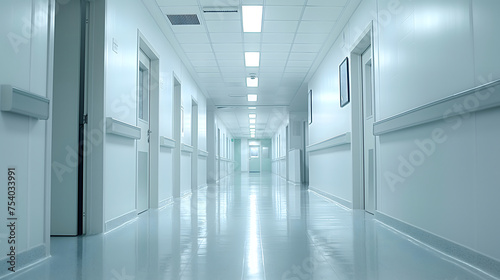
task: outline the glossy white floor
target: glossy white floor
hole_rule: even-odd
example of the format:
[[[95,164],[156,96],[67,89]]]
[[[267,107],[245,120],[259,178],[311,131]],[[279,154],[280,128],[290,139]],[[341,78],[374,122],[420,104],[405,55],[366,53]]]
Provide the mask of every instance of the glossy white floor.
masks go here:
[[[298,186],[288,185],[282,180],[273,175],[244,174],[231,176],[217,186],[211,186],[162,209],[147,211],[132,222],[104,235],[75,238],[52,238],[52,257],[28,270],[15,273],[11,279],[92,279],[121,280],[158,279],[225,279],[229,280],[244,279],[290,280],[309,279],[378,279],[382,280],[439,279],[493,279],[448,257],[419,244],[380,223],[361,211],[351,211]]]

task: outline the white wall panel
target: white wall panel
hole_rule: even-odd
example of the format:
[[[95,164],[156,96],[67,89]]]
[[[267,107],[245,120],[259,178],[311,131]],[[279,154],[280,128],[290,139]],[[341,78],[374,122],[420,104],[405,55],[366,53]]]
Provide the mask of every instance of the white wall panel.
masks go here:
[[[420,1],[403,0],[401,4],[401,13],[392,14],[390,20],[379,19],[380,80],[379,103],[377,114],[377,119],[386,118],[396,114],[470,88],[474,85],[474,56],[472,40],[470,14],[470,0]],[[379,5],[379,12],[389,6],[390,0],[380,0]]]
[[[500,57],[497,52],[500,48],[500,37],[495,35],[496,33],[496,27],[500,25],[500,19],[498,11],[500,11],[500,2],[495,0],[473,0],[473,14],[474,38],[475,42],[474,46],[475,54],[475,67],[476,83],[479,85],[492,80],[500,79],[500,68],[497,66],[500,65]]]

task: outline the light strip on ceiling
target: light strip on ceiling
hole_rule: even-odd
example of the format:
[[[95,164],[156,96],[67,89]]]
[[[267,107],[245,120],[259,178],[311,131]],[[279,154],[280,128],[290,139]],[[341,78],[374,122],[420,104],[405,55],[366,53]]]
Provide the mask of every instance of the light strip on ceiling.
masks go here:
[[[249,110],[255,110],[257,108],[255,107],[248,107]]]
[[[262,28],[262,21],[263,7],[261,6],[242,6],[242,8],[243,28],[244,32],[261,32]]]
[[[256,102],[258,98],[257,95],[258,94],[248,94],[247,99],[248,97],[248,101],[252,102]]]
[[[245,52],[245,63],[246,67],[259,67],[260,63],[260,52]]]
[[[256,123],[256,119],[249,119],[250,124],[255,124]]]
[[[247,87],[258,87],[258,78],[256,77],[247,77]]]
[[[250,126],[251,129],[255,129],[256,127],[257,126],[253,124],[251,125]]]
[[[249,118],[254,119],[256,118],[256,114],[254,113],[250,113],[249,116]]]

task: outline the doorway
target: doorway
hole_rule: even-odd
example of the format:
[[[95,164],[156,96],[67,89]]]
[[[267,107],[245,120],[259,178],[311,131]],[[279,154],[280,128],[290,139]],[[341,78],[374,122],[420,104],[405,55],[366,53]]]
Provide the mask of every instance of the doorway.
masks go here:
[[[256,142],[250,142],[249,145],[249,172],[252,173],[260,173],[261,171],[261,158],[260,153],[261,148],[260,143]]]
[[[52,160],[51,203],[51,212],[50,235],[55,236],[78,236],[86,233],[85,205],[86,181],[86,165],[89,147],[85,145],[88,141],[86,132],[87,128],[87,69],[89,36],[88,19],[90,15],[90,3],[78,0],[70,0],[56,15],[54,41],[54,59],[52,129],[52,143],[51,156]]]
[[[193,152],[191,155],[191,166],[192,170],[191,175],[191,187],[192,193],[198,189],[198,105],[196,101],[192,99],[191,122],[191,144],[193,147]]]
[[[182,114],[181,107],[182,103],[181,98],[181,84],[174,74],[173,103],[173,111],[174,115],[173,122],[173,134],[176,145],[174,150],[173,159],[173,197],[176,198],[180,197],[180,177],[181,171],[180,167],[181,161],[181,130]]]
[[[351,52],[351,66],[352,110],[352,140],[353,162],[353,208],[358,209],[363,209],[370,214],[374,214],[376,210],[376,152],[375,137],[373,134],[373,125],[375,121],[375,112],[373,60],[372,25],[371,23],[359,38],[354,48]]]
[[[375,137],[373,133],[374,116],[373,115],[373,100],[372,79],[373,75],[372,66],[372,49],[370,45],[362,55],[362,65],[361,63],[362,73],[363,119],[363,126],[364,130],[363,137],[364,179],[364,200],[365,210],[374,215],[375,207],[375,171],[374,173],[375,165]]]
[[[139,53],[138,82],[137,105],[137,126],[141,128],[141,137],[137,142],[137,210],[139,214],[149,209],[150,183],[150,136],[151,132],[150,127],[150,96],[151,74],[151,60],[140,48]]]

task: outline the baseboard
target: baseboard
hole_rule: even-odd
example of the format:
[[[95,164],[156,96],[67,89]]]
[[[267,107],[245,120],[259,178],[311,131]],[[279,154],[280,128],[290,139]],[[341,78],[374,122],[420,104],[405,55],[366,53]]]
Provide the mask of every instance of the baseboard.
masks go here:
[[[27,268],[36,263],[48,258],[47,253],[47,249],[46,245],[41,245],[25,251],[16,254],[15,272],[12,272],[7,269],[11,266],[7,262],[9,258],[4,258],[0,259],[0,279],[8,276],[12,276]]]
[[[395,229],[428,246],[457,260],[496,277],[500,277],[500,262],[487,256],[481,254],[475,251],[453,242],[416,227],[389,216],[377,211],[375,214],[376,219],[386,225]]]
[[[346,200],[333,195],[326,192],[320,190],[314,187],[310,186],[309,185],[309,190],[314,192],[318,194],[336,202],[347,208],[352,209],[353,207],[352,202],[350,202]]]
[[[104,232],[108,232],[119,227],[124,224],[132,220],[137,217],[137,213],[136,210],[134,210],[127,213],[116,218],[112,219],[105,223],[105,228]]]

